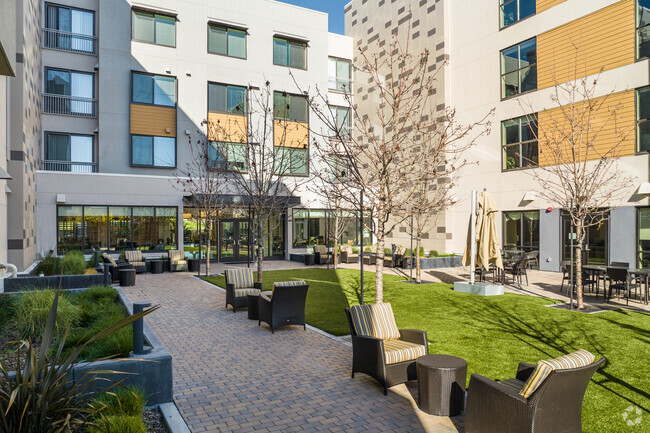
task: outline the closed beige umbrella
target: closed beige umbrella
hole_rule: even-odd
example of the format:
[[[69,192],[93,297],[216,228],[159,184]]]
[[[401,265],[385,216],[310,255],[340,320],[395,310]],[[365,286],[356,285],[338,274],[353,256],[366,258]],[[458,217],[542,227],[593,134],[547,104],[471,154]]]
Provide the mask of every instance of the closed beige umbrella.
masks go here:
[[[503,269],[503,264],[500,252],[500,244],[497,236],[495,216],[498,211],[493,197],[487,191],[483,191],[478,194],[477,201],[477,210],[475,230],[476,248],[476,265],[485,269],[489,269],[490,264],[494,264],[497,268]],[[471,264],[471,252],[472,248],[471,229],[471,218],[466,247],[463,258],[463,263],[466,267]]]

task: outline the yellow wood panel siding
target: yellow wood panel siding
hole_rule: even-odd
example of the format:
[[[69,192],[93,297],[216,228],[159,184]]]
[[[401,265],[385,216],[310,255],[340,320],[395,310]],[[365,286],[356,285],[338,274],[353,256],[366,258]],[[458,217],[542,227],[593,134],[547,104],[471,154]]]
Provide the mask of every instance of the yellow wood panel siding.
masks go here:
[[[164,107],[147,105],[131,104],[130,111],[130,133],[135,134],[157,136],[161,136],[176,137],[176,107]]]
[[[608,70],[634,63],[635,59],[635,11],[634,0],[624,0],[562,26],[539,35],[537,39],[538,89],[552,87],[556,82],[560,83],[600,72],[601,68]]]
[[[537,0],[536,3],[536,13],[539,13],[552,7],[564,2],[565,0]]]
[[[208,112],[208,140],[213,141],[243,143],[247,142],[247,120],[246,116],[235,115],[223,113]]]
[[[307,123],[296,122],[280,120],[274,120],[274,144],[277,146],[299,148],[307,148],[309,145],[309,128]]]
[[[559,106],[539,113],[538,117],[539,161],[540,165],[547,166],[555,163],[558,152],[550,150],[558,148],[556,144],[561,136],[571,136],[571,123],[575,126],[574,136],[583,135],[582,140],[576,139],[576,151],[580,146],[581,160],[597,160],[602,156],[629,156],[635,154],[635,127],[636,121],[635,90],[629,90],[604,97],[595,98],[591,101],[593,106],[598,107],[598,111],[591,115],[591,121],[577,121],[571,122]],[[575,106],[575,113],[573,117],[580,118],[586,111],[580,101]],[[568,141],[563,154],[570,155]],[[593,146],[587,156],[587,145],[592,142]],[[616,143],[615,155],[611,151]],[[616,115],[611,114],[616,108]],[[595,139],[587,138],[595,135]]]

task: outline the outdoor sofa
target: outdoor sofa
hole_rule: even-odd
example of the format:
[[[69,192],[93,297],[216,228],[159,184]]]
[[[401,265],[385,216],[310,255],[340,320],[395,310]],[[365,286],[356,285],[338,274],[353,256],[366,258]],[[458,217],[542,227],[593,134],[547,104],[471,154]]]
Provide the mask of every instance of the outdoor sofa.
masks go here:
[[[253,271],[249,268],[239,268],[237,269],[228,269],[225,271],[226,293],[226,309],[230,304],[233,308],[233,313],[239,308],[247,307],[247,296],[250,294],[261,294],[262,283],[254,282]]]
[[[413,329],[398,329],[389,303],[372,304],[356,305],[345,310],[350,329],[353,353],[352,368],[352,379],[356,372],[367,374],[372,377],[383,386],[385,396],[388,388],[417,378],[416,359],[421,356],[428,354],[427,332]]]
[[[302,281],[275,282],[271,292],[262,292],[259,299],[259,306],[258,327],[263,322],[269,325],[273,334],[275,328],[288,325],[302,325],[306,330],[305,313],[305,306],[307,293],[309,285]]]
[[[169,250],[168,254],[169,266],[171,272],[184,271],[188,271],[188,266],[186,258],[185,260],[184,252],[179,250]]]
[[[115,261],[112,256],[106,253],[102,253],[102,259],[104,263],[109,264],[109,271],[111,275],[111,282],[115,282],[119,281],[119,270],[124,269],[133,269],[133,266],[125,261],[119,260]]]
[[[497,382],[476,374],[472,374],[468,391],[466,415],[466,433],[525,433],[534,432],[575,433],[582,432],[581,418],[583,398],[591,378],[607,358],[602,358],[594,362],[594,356],[586,351],[579,351],[551,360],[540,361],[537,366],[520,362],[515,378]]]
[[[129,251],[125,251],[125,256],[126,262],[133,266],[137,273],[142,273],[146,272],[146,263],[142,255],[141,250],[131,250]]]

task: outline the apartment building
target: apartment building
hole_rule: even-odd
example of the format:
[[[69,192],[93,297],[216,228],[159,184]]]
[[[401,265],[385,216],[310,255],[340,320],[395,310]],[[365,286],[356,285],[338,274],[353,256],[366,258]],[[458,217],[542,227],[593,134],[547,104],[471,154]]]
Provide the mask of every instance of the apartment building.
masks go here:
[[[425,40],[425,46],[439,58],[448,60],[444,76],[444,106],[455,109],[460,123],[472,125],[494,108],[491,134],[480,138],[466,155],[472,164],[463,171],[455,195],[459,202],[446,213],[444,225],[445,239],[440,251],[462,253],[465,247],[471,191],[487,189],[494,196],[499,210],[497,228],[505,248],[539,252],[539,267],[543,270],[560,271],[560,262],[569,258],[570,221],[556,203],[546,203],[536,192],[540,187],[531,174],[536,170],[531,162],[540,160],[535,128],[548,127],[549,114],[558,109],[550,98],[556,79],[561,83],[577,77],[595,78],[601,70],[595,97],[611,94],[620,104],[617,123],[604,123],[604,137],[614,140],[615,128],[633,131],[619,147],[620,168],[636,180],[625,187],[624,199],[609,205],[609,220],[599,227],[588,228],[585,262],[598,264],[618,261],[647,266],[650,232],[648,136],[645,125],[649,81],[648,44],[649,2],[644,0],[499,0],[478,2],[471,0],[379,1],[353,0],[346,8],[346,33],[354,37],[355,48],[364,45],[377,31],[390,30],[410,10],[418,25],[419,35],[442,35],[442,39]],[[433,16],[440,13],[440,19],[421,20],[422,15]]]
[[[38,254],[52,250],[59,255],[74,249],[116,252],[136,248],[155,253],[163,249],[180,248],[191,257],[205,232],[189,196],[177,186],[178,168],[185,168],[191,156],[188,142],[204,135],[203,120],[229,119],[234,122],[248,121],[237,110],[269,81],[276,106],[289,103],[292,111],[283,115],[274,109],[275,118],[293,123],[305,133],[299,146],[275,140],[266,144],[291,154],[291,179],[309,180],[311,171],[320,169],[311,160],[309,131],[323,129],[297,88],[325,90],[333,110],[347,110],[342,88],[351,83],[352,38],[328,33],[328,14],[269,0],[227,2],[170,0],[138,1],[23,0],[16,3],[17,27],[15,33],[25,44],[17,49],[16,78],[7,86],[10,112],[0,119],[9,119],[9,185],[8,259],[21,270],[31,266]],[[292,199],[293,207],[283,214],[270,216],[270,224],[277,227],[264,241],[264,258],[289,259],[292,253],[304,253],[311,244],[325,242],[326,212],[304,184]],[[232,204],[213,230],[211,259],[246,262],[249,256],[249,211],[235,191],[227,198]],[[358,224],[353,220],[343,241],[358,237]]]

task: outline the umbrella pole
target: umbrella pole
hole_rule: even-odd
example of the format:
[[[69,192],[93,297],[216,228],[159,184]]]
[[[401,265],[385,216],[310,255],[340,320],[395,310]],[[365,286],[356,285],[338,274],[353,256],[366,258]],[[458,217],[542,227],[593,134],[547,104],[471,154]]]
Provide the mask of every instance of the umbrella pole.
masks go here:
[[[475,234],[476,224],[476,211],[477,191],[472,189],[471,196],[471,211],[470,234],[471,239],[470,272],[470,284],[475,284],[475,272],[476,250],[476,238]]]

